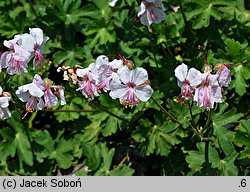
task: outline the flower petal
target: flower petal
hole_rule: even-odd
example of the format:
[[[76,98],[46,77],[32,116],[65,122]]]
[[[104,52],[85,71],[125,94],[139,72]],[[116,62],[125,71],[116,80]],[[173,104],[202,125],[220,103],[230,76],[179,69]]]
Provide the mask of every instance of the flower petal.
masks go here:
[[[145,13],[146,9],[146,4],[145,6],[144,2],[141,2],[137,16],[139,17],[143,15]]]
[[[83,77],[87,74],[89,70],[87,69],[78,69],[77,68],[76,73],[78,77]]]
[[[39,97],[39,98],[43,96],[44,94],[44,93],[38,86],[33,83],[31,83],[29,87],[29,92],[32,96]]]
[[[42,110],[45,106],[45,104],[42,98],[40,98],[39,97],[37,106],[38,110]]]
[[[113,98],[111,99],[122,98],[127,94],[128,88],[127,86],[122,84],[116,83],[115,84],[111,84],[110,86],[111,92],[108,94]]]
[[[41,77],[37,74],[34,76],[33,83],[38,86],[41,90],[45,90],[46,86],[45,82],[43,81]]]
[[[174,70],[175,74],[175,75],[179,81],[183,82],[186,78],[188,70],[188,68],[186,64],[183,63],[180,65]]]
[[[6,119],[12,116],[11,115],[11,114],[8,108],[0,108],[0,119]]]
[[[123,61],[119,59],[120,60],[114,59],[113,61],[109,62],[109,66],[113,69],[117,69],[123,66]]]
[[[35,44],[40,46],[41,44],[42,46],[43,40],[43,30],[39,28],[29,28],[30,35],[31,35],[34,40],[34,42]]]
[[[100,67],[100,66],[104,65],[108,65],[109,61],[109,58],[108,57],[104,55],[99,55],[101,56],[98,56],[95,62],[95,64],[98,70]]]
[[[136,85],[140,85],[144,83],[148,80],[148,75],[147,71],[143,68],[141,67],[139,67],[133,70],[131,70],[130,77],[130,82],[134,83]]]
[[[198,86],[202,81],[202,73],[199,71],[193,68],[192,68],[190,69],[189,69],[186,79],[187,79],[190,85],[190,86],[195,87],[193,86]]]
[[[66,101],[64,95],[64,88],[61,86],[59,86],[59,90],[58,88],[61,100],[61,105],[65,105],[66,103]]]
[[[0,97],[0,107],[3,108],[7,108],[9,106],[9,102],[11,98],[9,97]]]
[[[144,85],[146,86],[136,86],[135,89],[135,94],[138,98],[139,99],[144,102],[148,101],[151,97],[154,91],[153,90],[149,85]]]
[[[129,82],[130,82],[130,75],[131,71],[129,70],[127,66],[122,66],[122,67],[118,69],[117,73],[120,78],[121,81],[125,84]]]
[[[34,50],[35,43],[34,40],[30,34],[24,33],[26,34],[22,34],[20,38],[21,38],[20,41],[20,47],[29,52],[33,52]]]
[[[44,99],[46,107],[49,107],[47,108],[55,106],[58,102],[58,100],[56,96],[52,93],[51,89],[48,88],[48,90],[47,88],[44,94]]]

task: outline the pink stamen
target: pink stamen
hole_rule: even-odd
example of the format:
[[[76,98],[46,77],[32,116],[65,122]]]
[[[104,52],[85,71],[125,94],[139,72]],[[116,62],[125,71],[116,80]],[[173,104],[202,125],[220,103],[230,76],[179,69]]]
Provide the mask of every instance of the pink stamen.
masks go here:
[[[101,83],[101,84],[98,88],[98,89],[102,89],[108,82],[112,80],[112,77],[111,76],[109,77],[104,81]]]

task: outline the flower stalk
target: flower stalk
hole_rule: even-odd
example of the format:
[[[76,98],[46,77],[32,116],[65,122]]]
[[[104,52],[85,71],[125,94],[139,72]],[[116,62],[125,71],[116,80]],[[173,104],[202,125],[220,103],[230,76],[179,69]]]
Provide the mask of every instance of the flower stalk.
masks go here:
[[[163,107],[158,103],[154,97],[151,97],[151,98],[158,107],[167,115],[175,122],[179,124],[181,126],[182,126],[184,125],[180,122],[171,114]]]

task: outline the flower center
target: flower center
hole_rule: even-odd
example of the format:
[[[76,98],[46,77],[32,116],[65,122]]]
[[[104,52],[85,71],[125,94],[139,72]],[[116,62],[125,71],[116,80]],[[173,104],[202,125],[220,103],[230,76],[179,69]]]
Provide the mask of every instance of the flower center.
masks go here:
[[[134,83],[130,82],[128,82],[127,85],[129,88],[135,88],[136,86]]]

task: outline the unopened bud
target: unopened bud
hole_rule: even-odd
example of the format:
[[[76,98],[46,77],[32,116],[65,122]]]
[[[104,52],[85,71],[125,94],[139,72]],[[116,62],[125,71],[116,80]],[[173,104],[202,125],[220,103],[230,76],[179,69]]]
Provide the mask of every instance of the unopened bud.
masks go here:
[[[204,73],[210,73],[212,70],[212,66],[211,65],[207,65],[206,63],[204,70]]]
[[[2,92],[2,96],[7,97],[11,97],[11,94],[8,92]]]
[[[125,60],[124,63],[129,69],[133,69],[134,65],[132,61],[130,60]]]

